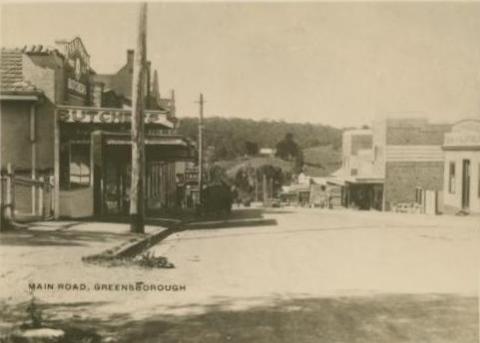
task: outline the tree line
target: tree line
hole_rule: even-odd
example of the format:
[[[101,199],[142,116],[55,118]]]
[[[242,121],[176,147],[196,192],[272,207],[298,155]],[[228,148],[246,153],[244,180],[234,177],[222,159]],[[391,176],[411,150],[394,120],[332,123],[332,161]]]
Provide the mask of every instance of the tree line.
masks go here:
[[[255,155],[260,148],[271,148],[275,149],[280,142],[290,133],[300,149],[325,145],[331,145],[337,149],[341,147],[341,130],[333,127],[319,124],[303,123],[289,123],[281,121],[272,121],[232,118],[211,117],[204,120],[205,128],[204,134],[205,146],[213,147],[214,160],[226,160],[235,158],[246,155]],[[193,140],[197,140],[198,128],[198,118],[185,117],[180,119],[178,133],[187,137]],[[288,143],[286,148],[289,149]]]

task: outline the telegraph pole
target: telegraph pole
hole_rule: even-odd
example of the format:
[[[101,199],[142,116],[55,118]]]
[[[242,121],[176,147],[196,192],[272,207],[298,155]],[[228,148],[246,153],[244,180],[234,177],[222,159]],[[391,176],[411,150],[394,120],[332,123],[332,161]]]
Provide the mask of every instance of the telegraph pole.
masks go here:
[[[131,124],[132,146],[132,164],[131,181],[130,204],[130,222],[131,232],[138,233],[144,233],[145,199],[145,186],[144,182],[145,178],[145,158],[144,135],[144,107],[145,96],[144,92],[146,65],[146,36],[147,4],[145,3],[140,4],[138,21],[137,42],[134,58],[134,63],[132,91],[132,117]]]
[[[203,111],[204,101],[203,94],[201,93],[198,101],[199,105],[199,114],[198,137],[198,176],[199,198],[199,202],[200,210],[203,211],[203,153]]]

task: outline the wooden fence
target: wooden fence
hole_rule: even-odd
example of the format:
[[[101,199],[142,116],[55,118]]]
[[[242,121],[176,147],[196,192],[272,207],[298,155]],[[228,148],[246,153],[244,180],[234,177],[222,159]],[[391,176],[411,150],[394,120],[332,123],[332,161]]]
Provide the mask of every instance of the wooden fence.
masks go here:
[[[0,192],[0,209],[2,224],[14,223],[18,221],[39,220],[44,220],[50,218],[53,213],[54,205],[53,186],[49,177],[41,176],[37,178],[28,177],[22,174],[16,174],[11,164],[8,164],[6,172],[1,173]]]

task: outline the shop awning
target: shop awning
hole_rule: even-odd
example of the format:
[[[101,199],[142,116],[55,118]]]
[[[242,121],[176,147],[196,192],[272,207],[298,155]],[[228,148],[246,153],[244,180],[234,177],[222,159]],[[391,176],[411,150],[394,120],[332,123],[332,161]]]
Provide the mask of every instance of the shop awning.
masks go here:
[[[195,147],[190,140],[182,136],[174,135],[159,135],[147,135],[145,138],[145,146],[147,158],[157,160],[194,160],[196,155]],[[106,147],[110,147],[113,149],[129,148],[132,143],[130,133],[102,132],[103,140]]]
[[[169,136],[150,136],[145,138],[145,145],[156,145],[179,146],[188,147],[193,145],[183,137]],[[131,139],[129,134],[123,135],[117,134],[111,135],[113,136],[107,135],[105,143],[108,145],[131,145]]]

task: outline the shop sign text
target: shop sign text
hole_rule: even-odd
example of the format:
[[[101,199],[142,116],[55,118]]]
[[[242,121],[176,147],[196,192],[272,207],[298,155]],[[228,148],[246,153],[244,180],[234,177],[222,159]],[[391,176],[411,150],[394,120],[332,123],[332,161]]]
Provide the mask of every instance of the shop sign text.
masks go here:
[[[58,117],[60,122],[71,123],[79,123],[86,124],[90,123],[107,124],[119,124],[131,122],[131,110],[117,109],[101,109],[75,108],[58,108],[57,111]],[[169,123],[166,119],[166,115],[158,111],[148,111],[144,113],[144,122],[147,124],[157,124],[168,125]]]
[[[85,96],[87,95],[87,89],[85,85],[73,79],[69,78],[68,79],[68,87],[69,89],[78,93]]]

